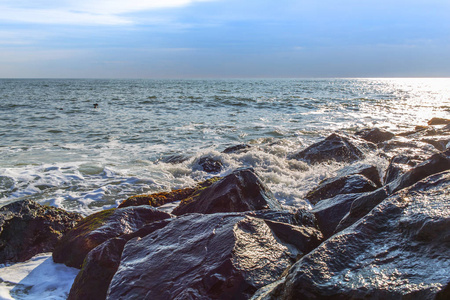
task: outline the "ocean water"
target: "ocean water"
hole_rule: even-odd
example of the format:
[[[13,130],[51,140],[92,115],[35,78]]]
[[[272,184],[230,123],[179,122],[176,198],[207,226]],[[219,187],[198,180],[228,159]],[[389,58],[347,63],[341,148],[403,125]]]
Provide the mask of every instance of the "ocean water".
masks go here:
[[[0,79],[0,205],[27,198],[88,215],[102,209],[113,207],[131,195],[164,191],[193,185],[198,181],[217,175],[224,175],[241,166],[253,167],[282,203],[291,206],[306,206],[303,195],[322,179],[334,175],[342,165],[332,164],[309,167],[304,163],[286,159],[290,154],[304,148],[336,131],[351,133],[367,127],[379,127],[395,132],[410,130],[417,125],[424,125],[433,117],[450,117],[450,79],[275,79],[235,80],[125,80],[59,79]],[[198,159],[205,155],[221,160],[225,168],[218,174],[207,174],[198,165]],[[246,153],[226,154],[221,152],[227,147],[243,143],[253,146]],[[375,155],[369,155],[366,160],[383,168],[388,162]]]

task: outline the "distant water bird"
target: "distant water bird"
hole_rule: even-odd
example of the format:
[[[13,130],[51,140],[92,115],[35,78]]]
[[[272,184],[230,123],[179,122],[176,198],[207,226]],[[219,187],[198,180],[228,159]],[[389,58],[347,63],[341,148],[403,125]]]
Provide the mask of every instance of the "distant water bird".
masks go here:
[[[92,105],[95,107],[93,108],[98,108],[98,104],[96,103]]]

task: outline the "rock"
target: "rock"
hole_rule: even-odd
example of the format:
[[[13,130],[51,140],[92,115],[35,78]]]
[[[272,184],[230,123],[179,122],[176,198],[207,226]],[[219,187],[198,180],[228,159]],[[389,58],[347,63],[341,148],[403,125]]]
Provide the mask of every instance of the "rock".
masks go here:
[[[337,226],[342,219],[350,210],[353,201],[362,195],[359,192],[358,194],[346,194],[338,195],[332,198],[320,201],[315,205],[311,211],[315,215],[316,221],[320,230],[323,234],[324,238],[326,239],[333,235],[335,231]]]
[[[68,212],[54,207],[41,205],[31,200],[20,200],[4,206],[0,208],[0,263],[5,263],[22,262],[27,260],[40,253],[48,252],[52,252],[57,242],[63,235],[77,224],[82,218],[81,214]]]
[[[130,206],[149,205],[154,207],[158,207],[171,202],[180,201],[192,196],[200,190],[211,185],[213,183],[220,179],[220,177],[213,177],[196,185],[194,188],[188,188],[173,190],[170,192],[165,192],[143,195],[138,195],[132,196],[122,202],[117,208],[121,208]]]
[[[390,183],[389,182],[388,189],[391,194],[404,188],[412,185],[418,181],[423,179],[431,175],[450,169],[450,149],[449,151],[438,153],[433,155],[427,160],[420,164],[416,166],[408,172],[403,175]]]
[[[196,165],[194,168],[195,170],[199,169],[204,171],[208,173],[218,173],[222,170],[223,166],[223,163],[219,160],[212,157],[206,156],[202,156],[196,161]]]
[[[437,150],[441,151],[445,151],[450,142],[450,137],[448,136],[436,136],[438,137],[433,137],[421,139],[421,142],[427,143],[433,145]]]
[[[428,125],[446,125],[450,124],[450,119],[438,118],[432,118],[432,119],[428,121]]]
[[[237,145],[228,147],[221,152],[224,153],[229,154],[234,153],[244,153],[248,151],[251,147],[250,145],[246,144],[241,144]]]
[[[310,164],[316,164],[329,161],[346,162],[352,162],[364,158],[364,154],[360,147],[354,146],[354,139],[350,140],[350,138],[334,133],[322,141],[314,144],[303,150],[292,155],[290,158],[305,161]]]
[[[336,228],[336,232],[343,230],[367,214],[377,205],[387,197],[402,189],[406,188],[427,177],[440,172],[445,171],[450,169],[450,149],[447,152],[439,153],[432,156],[429,159],[415,167],[387,185],[371,193],[367,194],[355,199],[348,214],[344,217]]]
[[[221,179],[191,198],[183,200],[178,207],[173,210],[173,214],[178,215],[189,213],[198,213],[209,214],[221,212],[238,212],[259,210],[266,209],[281,210],[282,208],[278,201],[274,197],[272,193],[268,188],[258,177],[250,167],[245,169],[239,169]]]
[[[338,177],[343,177],[343,176],[359,174],[364,176],[368,179],[372,181],[377,187],[381,187],[381,181],[380,174],[377,167],[373,165],[367,164],[358,163],[348,166],[347,166],[338,171],[337,176]]]
[[[321,200],[331,198],[337,195],[342,194],[361,193],[375,190],[377,188],[376,184],[362,175],[357,174],[355,175],[349,175],[342,177],[336,178],[332,178],[322,181],[319,186],[308,192],[305,198],[313,204],[315,204]]]
[[[63,263],[70,267],[81,268],[83,262],[86,256],[92,249],[111,238],[116,237],[136,231],[144,225],[156,221],[171,218],[171,215],[149,206],[139,206],[135,207],[129,207],[117,209],[111,209],[102,211],[89,216],[79,222],[77,226],[70,231],[59,241],[54,250],[53,255],[53,260],[57,263]]]
[[[427,178],[413,186],[390,197],[376,207],[359,222],[330,238],[310,253],[298,261],[290,270],[285,279],[259,292],[257,299],[415,299],[438,299],[448,294],[448,287],[450,268],[450,172],[444,172]]]
[[[110,239],[99,245],[89,252],[85,259],[81,270],[76,277],[69,294],[68,300],[95,300],[106,299],[107,291],[111,281],[119,266],[123,249],[127,241],[136,237],[143,237],[153,232],[166,226],[171,221],[167,220],[155,222],[145,225],[137,231],[129,234],[125,234],[119,237]]]
[[[387,141],[391,139],[395,136],[394,134],[385,130],[377,128],[373,128],[371,129],[365,129],[356,133],[356,135],[365,140],[376,144],[379,143]]]
[[[366,193],[355,199],[351,204],[350,209],[346,215],[341,219],[334,232],[335,233],[339,232],[350,226],[362,218],[366,215],[375,207],[384,200],[390,195],[389,191],[386,187],[382,187],[372,192]]]
[[[285,244],[282,240],[287,237],[300,241],[305,231],[295,226],[285,224],[279,225],[269,221],[278,233],[286,232],[282,239],[276,236],[264,219],[255,218],[244,213],[219,213],[207,215],[191,214],[182,216],[171,221],[167,226],[140,239],[132,239],[125,246],[119,268],[112,280],[108,292],[107,299],[247,299],[259,288],[276,280],[295,260],[296,256],[302,254],[293,244]]]
[[[426,160],[426,157],[420,156],[413,156],[413,157],[405,155],[397,155],[392,157],[389,164],[388,168],[386,170],[384,178],[384,184],[387,184],[398,178],[410,170],[415,166],[421,163]]]

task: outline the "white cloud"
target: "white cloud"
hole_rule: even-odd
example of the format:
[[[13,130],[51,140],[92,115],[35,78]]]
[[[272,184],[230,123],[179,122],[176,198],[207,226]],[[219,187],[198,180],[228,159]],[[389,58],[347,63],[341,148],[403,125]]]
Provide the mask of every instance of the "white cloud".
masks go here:
[[[0,22],[4,21],[24,23],[53,24],[101,25],[121,25],[133,23],[133,19],[125,14],[143,11],[148,11],[157,9],[183,7],[198,2],[206,2],[215,0],[77,0],[62,0],[57,2],[48,0],[39,0],[35,1],[29,0],[5,0],[0,5]]]

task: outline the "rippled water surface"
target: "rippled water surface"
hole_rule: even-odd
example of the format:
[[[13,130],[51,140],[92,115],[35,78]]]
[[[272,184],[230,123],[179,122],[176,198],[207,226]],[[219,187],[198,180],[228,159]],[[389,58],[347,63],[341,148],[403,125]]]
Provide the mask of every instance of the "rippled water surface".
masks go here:
[[[200,171],[195,162],[204,154],[221,160],[225,167],[220,176],[239,166],[252,166],[273,191],[278,199],[287,205],[303,205],[302,195],[315,183],[334,172],[330,166],[312,170],[299,163],[286,160],[286,156],[338,130],[353,132],[359,129],[376,126],[396,132],[410,129],[417,125],[423,125],[432,117],[450,117],[450,79],[394,79],[248,80],[55,80],[49,79],[21,80],[0,79],[0,204],[23,198],[31,198],[38,201],[86,213],[113,206],[130,195],[183,187],[213,175]],[[253,144],[252,150],[246,153],[227,155],[220,152],[227,147],[242,143]],[[188,159],[178,164],[164,163],[164,159],[174,155]]]

